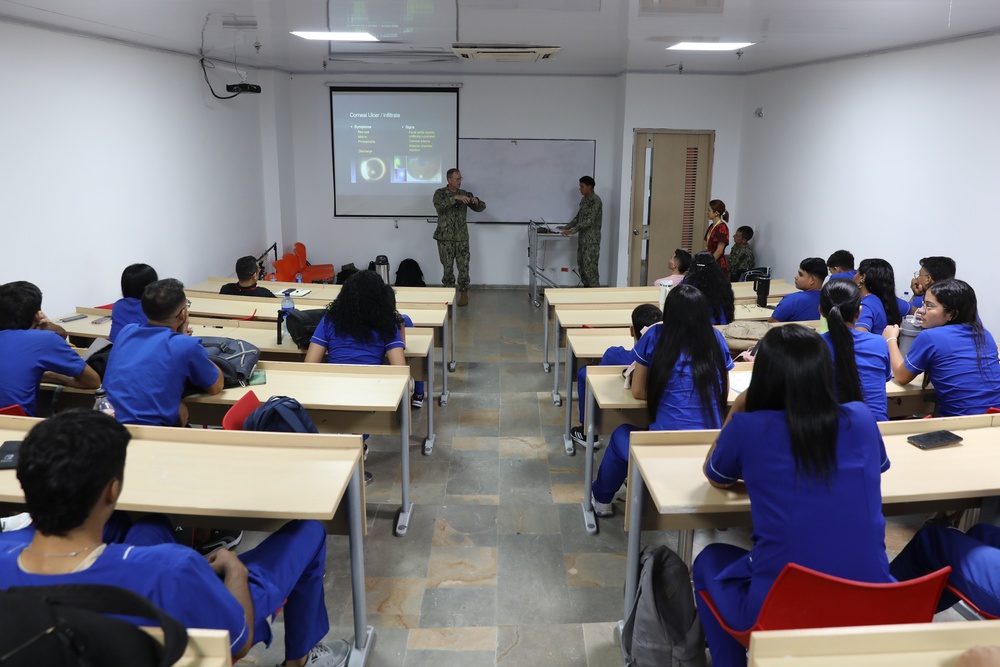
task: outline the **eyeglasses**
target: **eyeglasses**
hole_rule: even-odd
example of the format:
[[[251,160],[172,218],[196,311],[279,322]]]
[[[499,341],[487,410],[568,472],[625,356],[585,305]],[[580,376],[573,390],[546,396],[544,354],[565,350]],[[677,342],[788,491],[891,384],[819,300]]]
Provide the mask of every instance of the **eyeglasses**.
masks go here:
[[[921,276],[920,271],[918,270],[913,273],[913,277],[916,278],[920,278]]]
[[[191,299],[186,299],[186,307],[190,309],[192,302],[189,300]]]

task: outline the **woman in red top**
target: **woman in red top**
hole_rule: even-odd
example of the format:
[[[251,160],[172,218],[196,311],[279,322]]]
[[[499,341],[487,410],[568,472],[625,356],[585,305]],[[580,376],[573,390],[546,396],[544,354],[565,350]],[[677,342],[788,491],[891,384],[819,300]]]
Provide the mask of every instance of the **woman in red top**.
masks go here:
[[[707,213],[710,221],[709,227],[705,234],[706,250],[713,254],[723,272],[728,276],[729,272],[725,249],[728,245],[730,237],[728,228],[729,214],[723,201],[716,199],[710,201]]]

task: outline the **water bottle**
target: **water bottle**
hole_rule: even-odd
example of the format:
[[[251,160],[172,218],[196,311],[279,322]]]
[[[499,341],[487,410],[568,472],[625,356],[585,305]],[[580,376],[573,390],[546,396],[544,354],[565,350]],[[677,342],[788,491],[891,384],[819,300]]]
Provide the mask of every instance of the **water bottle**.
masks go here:
[[[288,335],[287,324],[288,313],[295,307],[293,299],[289,294],[285,294],[281,301],[281,309],[283,314],[282,323],[282,331],[284,335]]]
[[[271,282],[277,282],[278,279],[277,278],[276,272],[272,272],[270,279]]]
[[[302,283],[303,281],[303,277],[301,272],[297,272],[295,278],[295,282],[298,283]]]
[[[106,395],[106,391],[103,387],[96,389],[95,396],[94,410],[101,412],[108,415],[113,418],[115,417],[115,412],[114,408]]]

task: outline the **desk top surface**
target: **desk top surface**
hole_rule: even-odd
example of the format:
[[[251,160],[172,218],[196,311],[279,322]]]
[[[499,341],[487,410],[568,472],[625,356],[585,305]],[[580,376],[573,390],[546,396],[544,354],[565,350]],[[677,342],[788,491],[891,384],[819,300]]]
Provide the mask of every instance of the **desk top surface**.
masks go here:
[[[565,329],[587,327],[601,328],[616,327],[628,327],[631,323],[631,315],[635,304],[598,306],[591,308],[583,307],[573,304],[569,304],[565,306],[556,306],[555,315],[559,326]],[[773,315],[773,309],[762,308],[753,304],[738,304],[735,310],[736,320],[752,320],[765,321]]]
[[[394,287],[398,304],[445,304],[450,305],[454,300],[456,288],[436,287]],[[258,286],[264,287],[277,294],[287,289],[307,289],[311,292],[305,297],[315,299],[324,299],[328,302],[338,295],[343,286],[334,284],[261,281]],[[185,286],[186,292],[217,294],[222,286],[229,283],[236,282],[236,278],[230,278],[213,276],[194,285]]]
[[[995,473],[1000,467],[1000,417],[989,415],[880,423],[891,468],[881,476],[883,505],[993,496],[1000,494],[1000,477]],[[638,464],[657,510],[663,515],[683,515],[705,513],[747,513],[751,507],[747,493],[711,487],[705,478],[702,469],[709,446],[719,431],[704,431],[633,432],[630,450]],[[960,446],[924,451],[905,442],[908,435],[939,429],[953,430],[965,439]]]
[[[124,486],[118,507],[124,510],[194,515],[284,519],[302,518],[328,520],[333,517],[361,454],[361,436],[355,435],[285,434],[278,440],[270,433],[141,426],[128,426],[133,437],[128,446]],[[41,420],[32,418],[0,416],[0,437],[4,440],[22,440],[29,429]],[[23,495],[14,470],[1,470],[0,475],[0,502],[22,503]],[[225,471],[228,478],[239,480],[237,484],[219,484],[219,471]]]

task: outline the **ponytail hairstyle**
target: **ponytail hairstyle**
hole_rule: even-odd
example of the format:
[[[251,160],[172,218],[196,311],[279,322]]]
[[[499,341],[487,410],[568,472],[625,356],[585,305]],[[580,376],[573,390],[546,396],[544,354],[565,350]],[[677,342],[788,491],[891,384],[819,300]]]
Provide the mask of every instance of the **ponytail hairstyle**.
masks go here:
[[[699,289],[707,299],[710,311],[711,319],[721,323],[724,321],[730,323],[735,319],[735,302],[734,295],[729,278],[719,266],[712,253],[705,251],[701,251],[696,254],[683,282]]]
[[[728,223],[730,217],[725,204],[722,200],[714,199],[709,202],[709,208],[714,212],[720,215],[723,221]]]
[[[837,440],[841,410],[833,389],[831,357],[826,344],[818,332],[795,323],[772,328],[758,343],[751,380],[747,390],[746,411],[769,410],[784,411],[790,437],[792,453],[798,475],[829,482],[837,466]]]
[[[647,378],[647,410],[650,420],[654,421],[670,379],[681,363],[689,364],[695,391],[698,395],[706,422],[714,428],[721,427],[722,411],[725,405],[728,371],[711,322],[708,301],[701,291],[690,285],[682,283],[669,291],[665,301],[663,324],[650,361]]]
[[[895,281],[893,268],[887,261],[877,258],[863,259],[858,266],[858,273],[862,276],[868,292],[876,296],[882,304],[889,325],[900,325],[902,321],[895,295]]]
[[[927,292],[931,292],[948,315],[952,316],[947,325],[969,325],[973,335],[981,375],[985,376],[985,368],[987,363],[996,363],[995,359],[987,358],[986,343],[984,329],[978,315],[977,297],[972,287],[963,280],[955,279],[948,279],[940,281],[936,281],[927,287]]]
[[[851,329],[857,317],[861,301],[861,290],[851,281],[842,279],[830,280],[822,289],[820,297],[820,312],[828,320],[830,341],[832,343],[834,380],[838,402],[863,401],[863,397],[855,354],[854,335]]]

